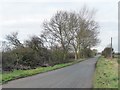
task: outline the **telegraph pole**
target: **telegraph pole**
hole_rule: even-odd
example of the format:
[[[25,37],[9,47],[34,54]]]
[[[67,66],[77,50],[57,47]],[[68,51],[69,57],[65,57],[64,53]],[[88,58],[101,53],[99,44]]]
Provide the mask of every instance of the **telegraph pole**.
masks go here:
[[[111,60],[112,58],[112,36],[111,38]]]

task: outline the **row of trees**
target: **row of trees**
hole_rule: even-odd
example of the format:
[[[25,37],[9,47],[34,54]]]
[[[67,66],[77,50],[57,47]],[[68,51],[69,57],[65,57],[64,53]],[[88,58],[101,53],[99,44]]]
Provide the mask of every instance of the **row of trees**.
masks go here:
[[[97,37],[99,33],[98,28],[99,28],[98,24],[94,19],[94,10],[91,11],[84,7],[77,13],[78,12],[59,11],[48,21],[44,21],[43,24],[43,30],[40,36],[34,36],[29,39],[30,40],[25,40],[22,44],[18,37],[18,33],[16,32],[6,36],[6,40],[7,41],[3,42],[3,57],[2,55],[3,70],[22,69],[28,69],[35,68],[39,66],[43,66],[54,65],[56,64],[69,62],[71,58],[72,59],[75,58],[75,60],[81,58],[89,57],[93,56],[94,53],[95,55],[96,50],[91,50],[92,47],[97,45],[99,43],[99,39]]]

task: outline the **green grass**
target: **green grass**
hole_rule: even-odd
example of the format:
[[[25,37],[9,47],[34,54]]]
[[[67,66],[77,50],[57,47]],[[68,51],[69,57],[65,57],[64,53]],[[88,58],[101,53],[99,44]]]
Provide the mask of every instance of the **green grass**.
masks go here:
[[[0,78],[0,83],[4,84],[5,83],[9,81],[21,78],[34,75],[41,73],[50,71],[62,68],[68,66],[72,65],[73,64],[77,63],[84,60],[85,59],[80,59],[82,60],[77,60],[69,63],[61,64],[56,65],[52,67],[53,66],[45,67],[39,67],[35,69],[27,70],[15,70],[12,72],[6,73],[1,74],[3,75],[0,74],[1,77],[2,75],[2,78]]]
[[[96,88],[118,88],[118,65],[117,58],[115,58],[111,60],[112,59],[108,59],[101,57],[100,57],[97,63],[96,68],[94,79],[94,82],[93,87]]]

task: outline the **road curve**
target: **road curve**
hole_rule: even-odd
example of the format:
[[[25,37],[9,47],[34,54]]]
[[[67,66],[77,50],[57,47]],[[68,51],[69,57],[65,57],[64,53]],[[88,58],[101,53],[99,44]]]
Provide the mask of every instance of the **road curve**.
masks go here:
[[[60,69],[44,73],[36,75],[33,76],[20,79],[8,82],[8,83],[3,85],[2,88],[92,88],[92,82],[95,68],[95,64],[97,60],[98,57],[94,57],[96,58],[92,58],[70,66]]]

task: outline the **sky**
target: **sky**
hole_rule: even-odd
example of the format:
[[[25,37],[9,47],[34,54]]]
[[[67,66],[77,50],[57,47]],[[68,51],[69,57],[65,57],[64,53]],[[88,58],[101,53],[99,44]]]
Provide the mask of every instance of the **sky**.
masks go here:
[[[96,17],[95,15],[95,19],[99,24],[100,28],[100,32],[99,36],[98,36],[101,41],[101,43],[95,47],[93,48],[99,49],[97,50],[101,52],[109,43],[110,45],[110,40],[112,36],[113,40],[113,47],[115,51],[118,51],[118,0],[1,0],[0,3],[0,41],[1,41],[5,40],[5,36],[11,33],[12,32],[19,32],[19,39],[22,41],[28,39],[30,36],[35,35],[40,35],[41,32],[43,28],[42,27],[42,22],[46,20],[49,20],[57,11],[61,10],[74,11],[79,11],[85,4],[89,9],[93,9],[97,10]]]

